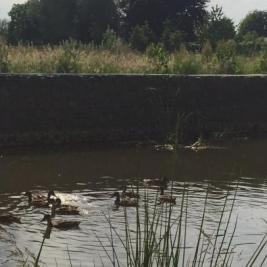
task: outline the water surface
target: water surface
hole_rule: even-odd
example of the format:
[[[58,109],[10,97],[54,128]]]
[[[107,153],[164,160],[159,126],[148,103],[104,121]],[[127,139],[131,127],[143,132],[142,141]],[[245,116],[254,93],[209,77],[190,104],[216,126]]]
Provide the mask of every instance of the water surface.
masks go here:
[[[235,188],[239,184],[235,206],[233,212],[230,229],[230,234],[234,226],[235,220],[238,216],[238,224],[233,242],[235,246],[234,262],[233,266],[243,266],[267,231],[267,172],[266,157],[267,141],[255,141],[241,144],[235,144],[225,150],[215,150],[198,152],[188,151],[180,151],[176,153],[155,151],[150,148],[128,148],[124,147],[116,148],[77,148],[30,150],[16,150],[2,151],[0,159],[0,210],[11,212],[21,217],[22,224],[13,224],[9,226],[0,226],[0,266],[14,266],[27,258],[29,262],[37,255],[46,225],[40,222],[44,214],[50,211],[45,209],[35,209],[27,205],[27,200],[23,194],[29,190],[43,193],[47,192],[48,188],[53,188],[57,194],[64,202],[79,206],[81,210],[81,216],[68,216],[69,220],[81,220],[80,229],[68,231],[53,230],[50,239],[46,240],[44,249],[41,256],[42,266],[70,266],[70,261],[75,266],[111,266],[101,245],[99,239],[110,251],[110,244],[107,238],[110,234],[110,229],[104,215],[110,216],[112,223],[124,237],[124,208],[115,209],[111,194],[125,184],[134,186],[138,185],[143,193],[142,180],[148,178],[167,176],[173,181],[173,193],[177,198],[177,203],[175,209],[179,210],[184,187],[188,189],[188,223],[189,227],[186,252],[188,258],[192,257],[192,251],[201,220],[207,188],[209,188],[209,197],[207,207],[205,229],[206,233],[214,233],[227,192],[231,195],[228,199],[233,199]],[[130,222],[135,220],[135,208],[128,208]],[[117,252],[123,256],[122,244],[116,239]],[[152,199],[157,194],[157,190],[147,189]]]

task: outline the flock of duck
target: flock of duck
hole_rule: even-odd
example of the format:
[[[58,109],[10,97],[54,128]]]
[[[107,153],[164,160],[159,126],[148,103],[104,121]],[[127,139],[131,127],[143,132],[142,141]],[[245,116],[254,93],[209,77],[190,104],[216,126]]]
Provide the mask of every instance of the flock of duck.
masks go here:
[[[47,221],[47,225],[51,228],[54,227],[60,229],[66,230],[79,227],[80,221],[76,220],[56,219],[56,215],[79,215],[80,211],[79,207],[67,204],[63,204],[60,198],[58,198],[53,190],[49,190],[47,195],[43,194],[34,194],[30,191],[25,193],[28,198],[28,204],[33,207],[38,208],[51,208],[51,214],[45,214],[41,221]],[[111,197],[115,197],[114,205],[118,207],[120,206],[127,207],[137,207],[140,196],[138,192],[134,192],[133,189],[131,191],[127,191],[127,186],[122,186],[122,192],[116,192],[111,195]],[[156,188],[160,190],[159,200],[159,204],[167,203],[174,204],[176,203],[176,199],[173,195],[164,194],[164,190],[167,188],[168,180],[166,177],[163,177],[159,179],[144,179],[143,182],[145,187],[151,187]],[[0,224],[8,225],[14,223],[21,223],[20,218],[10,213],[6,213],[4,214],[0,214]]]

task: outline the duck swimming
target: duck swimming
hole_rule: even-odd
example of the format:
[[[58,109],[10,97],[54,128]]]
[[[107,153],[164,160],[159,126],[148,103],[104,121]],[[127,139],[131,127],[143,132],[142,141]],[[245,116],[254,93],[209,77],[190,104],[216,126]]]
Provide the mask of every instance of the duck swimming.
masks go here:
[[[48,214],[46,214],[40,222],[47,221],[49,227],[54,227],[58,229],[65,230],[73,229],[74,228],[78,228],[80,224],[80,221],[71,221],[56,219],[58,220],[52,219],[52,216]]]
[[[134,192],[134,191],[127,192],[127,186],[123,186],[122,189],[123,190],[121,194],[121,197],[124,198],[126,197],[131,198],[139,198],[140,196],[139,194]]]
[[[116,192],[110,197],[116,197],[116,198],[114,202],[114,203],[116,206],[131,207],[137,207],[138,205],[138,200],[134,198],[121,197],[119,193],[120,192]]]
[[[9,225],[13,223],[17,223],[21,224],[20,218],[15,216],[11,214],[1,214],[0,217],[0,224],[2,224]]]
[[[161,187],[160,190],[161,190],[159,198],[160,204],[166,203],[175,204],[176,204],[176,198],[171,195],[168,195],[164,194],[164,187]]]
[[[29,191],[25,193],[25,197],[26,196],[28,197],[28,201],[29,205],[31,205],[37,207],[47,207],[54,202],[55,202],[55,199],[52,199],[51,196],[56,196],[53,190],[49,190],[47,196],[47,197],[44,195],[34,195]]]
[[[79,215],[80,213],[80,211],[78,207],[77,206],[67,205],[66,204],[62,205],[61,203],[61,199],[59,198],[57,198],[55,202],[55,203],[52,204],[52,208],[51,215],[53,217],[55,217],[56,214],[63,215]]]

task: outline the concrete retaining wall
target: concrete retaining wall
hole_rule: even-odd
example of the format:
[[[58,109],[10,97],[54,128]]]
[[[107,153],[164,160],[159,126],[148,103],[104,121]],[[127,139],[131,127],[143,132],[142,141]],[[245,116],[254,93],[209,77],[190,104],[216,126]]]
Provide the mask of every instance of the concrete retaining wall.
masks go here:
[[[260,134],[265,135],[267,131],[267,76],[262,75],[248,76],[186,76],[164,75],[33,75],[11,75],[1,74],[0,79],[0,145],[24,145],[62,143],[76,143],[85,142],[89,143],[160,139],[164,138],[178,126],[181,141],[186,142],[193,139],[201,133],[213,137],[228,132],[234,132],[238,134]]]

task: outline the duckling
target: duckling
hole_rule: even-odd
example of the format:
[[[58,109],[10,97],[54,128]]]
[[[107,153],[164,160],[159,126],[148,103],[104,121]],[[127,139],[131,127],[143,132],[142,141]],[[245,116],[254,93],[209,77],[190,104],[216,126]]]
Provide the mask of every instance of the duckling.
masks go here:
[[[136,207],[138,206],[138,202],[137,199],[129,198],[125,197],[127,198],[121,198],[119,192],[115,192],[111,197],[116,197],[114,204],[117,206],[130,207]]]
[[[54,217],[55,217],[56,214],[63,215],[79,215],[80,213],[80,209],[79,211],[78,207],[64,204],[63,206],[61,203],[61,199],[59,198],[57,198],[55,202],[55,203],[52,204],[52,211],[51,216]]]
[[[161,190],[159,198],[160,204],[166,203],[175,204],[176,204],[176,198],[171,195],[165,195],[164,192],[164,187],[160,187]]]
[[[52,219],[51,215],[47,214],[46,214],[40,222],[47,221],[49,227],[54,227],[58,229],[65,230],[73,229],[74,228],[78,228],[80,224],[80,221],[74,221],[60,220],[56,220]]]
[[[145,186],[164,186],[166,189],[168,182],[168,178],[165,176],[162,177],[158,179],[144,179],[143,182]]]
[[[11,214],[4,214],[0,215],[0,224],[3,224],[8,225],[14,223],[19,223],[19,224],[21,223],[20,218],[15,216]]]
[[[140,196],[139,194],[134,192],[135,191],[127,192],[127,187],[125,184],[122,188],[123,192],[122,190],[121,197],[124,198],[126,197],[131,198],[139,198]]]
[[[54,202],[55,202],[55,199],[51,199],[51,196],[56,196],[53,190],[49,190],[47,197],[43,195],[34,195],[34,197],[30,191],[29,191],[25,193],[25,197],[26,196],[28,197],[28,201],[29,205],[31,205],[37,207],[47,207]]]

